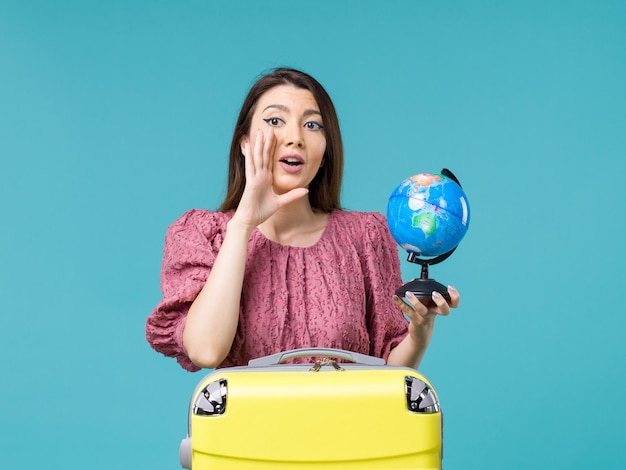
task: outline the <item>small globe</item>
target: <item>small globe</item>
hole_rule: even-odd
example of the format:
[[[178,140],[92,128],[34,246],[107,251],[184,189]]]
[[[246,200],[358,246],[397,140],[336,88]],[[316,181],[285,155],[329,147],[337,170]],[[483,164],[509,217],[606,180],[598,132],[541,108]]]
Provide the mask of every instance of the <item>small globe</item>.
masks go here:
[[[394,190],[389,199],[387,210],[387,222],[392,235],[400,247],[419,256],[434,257],[447,253],[458,245],[466,233],[469,226],[470,212],[467,198],[461,187],[453,180],[442,174],[420,173],[406,179]]]

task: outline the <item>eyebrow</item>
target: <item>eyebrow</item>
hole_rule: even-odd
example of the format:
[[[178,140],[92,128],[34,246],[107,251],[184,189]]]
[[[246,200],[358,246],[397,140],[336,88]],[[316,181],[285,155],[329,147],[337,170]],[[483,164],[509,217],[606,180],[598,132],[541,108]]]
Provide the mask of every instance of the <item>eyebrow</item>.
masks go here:
[[[278,109],[282,111],[288,112],[290,111],[288,107],[284,105],[280,104],[272,104],[263,109],[263,113],[264,112],[269,109],[273,108]],[[304,116],[317,115],[321,116],[321,112],[317,110],[313,109],[306,109],[303,114]]]

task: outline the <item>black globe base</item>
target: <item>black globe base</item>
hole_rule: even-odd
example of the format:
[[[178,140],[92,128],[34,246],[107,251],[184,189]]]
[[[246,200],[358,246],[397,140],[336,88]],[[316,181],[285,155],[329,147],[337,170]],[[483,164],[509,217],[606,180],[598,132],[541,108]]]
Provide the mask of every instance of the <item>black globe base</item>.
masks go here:
[[[435,291],[441,294],[445,298],[447,302],[450,302],[451,298],[446,287],[442,284],[433,279],[427,278],[426,279],[418,278],[408,282],[396,290],[396,295],[403,298],[408,291],[412,292],[414,296],[420,299],[432,299],[432,293]]]
[[[429,277],[429,265],[438,263],[446,259],[455,251],[456,247],[451,250],[433,259],[421,259],[414,253],[410,251],[407,261],[421,265],[421,271],[420,278],[413,279],[396,290],[396,295],[403,298],[408,290],[425,305],[430,307],[436,305],[432,299],[432,293],[436,291],[449,303],[451,299],[446,286]]]

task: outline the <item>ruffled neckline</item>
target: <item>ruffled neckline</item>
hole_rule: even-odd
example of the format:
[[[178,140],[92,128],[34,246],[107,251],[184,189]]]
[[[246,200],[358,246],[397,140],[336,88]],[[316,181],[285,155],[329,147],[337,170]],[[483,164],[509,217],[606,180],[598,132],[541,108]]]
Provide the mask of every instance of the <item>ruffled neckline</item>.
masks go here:
[[[332,210],[329,214],[328,220],[324,229],[317,241],[311,245],[304,247],[288,245],[282,244],[266,237],[257,227],[253,232],[256,239],[261,241],[274,247],[291,250],[307,250],[314,249],[320,245],[329,235],[331,229],[335,222],[337,210]]]

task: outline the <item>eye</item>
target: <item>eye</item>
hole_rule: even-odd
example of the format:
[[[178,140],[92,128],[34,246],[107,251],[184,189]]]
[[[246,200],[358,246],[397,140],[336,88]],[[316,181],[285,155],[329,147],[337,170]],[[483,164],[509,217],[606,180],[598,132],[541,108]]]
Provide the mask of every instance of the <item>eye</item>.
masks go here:
[[[275,117],[271,117],[269,118],[265,118],[263,119],[269,126],[276,127],[280,126],[284,124],[284,122],[282,119]]]
[[[304,127],[310,130],[317,131],[323,129],[323,125],[318,122],[314,121],[309,121],[304,124]]]

